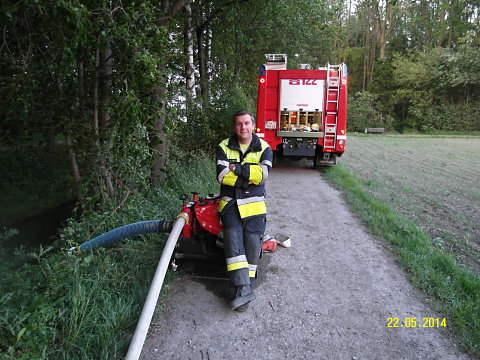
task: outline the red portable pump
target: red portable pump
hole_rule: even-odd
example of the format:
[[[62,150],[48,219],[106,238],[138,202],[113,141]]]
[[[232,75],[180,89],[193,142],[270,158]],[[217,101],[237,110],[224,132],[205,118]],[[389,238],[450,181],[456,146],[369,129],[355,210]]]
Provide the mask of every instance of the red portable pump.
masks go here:
[[[199,193],[193,192],[192,201],[187,202],[188,197],[185,193],[179,197],[182,202],[182,208],[181,212],[187,214],[190,220],[183,228],[181,237],[178,242],[171,263],[173,269],[176,269],[179,263],[186,261],[201,261],[206,266],[212,265],[218,268],[218,265],[225,265],[225,259],[223,251],[223,229],[218,212],[218,207],[220,199],[219,195],[210,194],[204,198],[199,198]]]
[[[223,248],[223,229],[218,212],[218,207],[220,199],[218,195],[210,194],[204,198],[199,198],[198,193],[194,191],[192,201],[187,202],[188,197],[185,193],[181,195],[182,205],[180,216],[184,216],[188,221],[184,226],[173,253],[171,263],[172,270],[177,268],[177,263],[186,260],[190,262],[201,262],[204,270],[212,266],[212,270],[218,271],[220,265],[221,269],[226,270]],[[128,237],[148,233],[166,233],[171,232],[175,221],[171,220],[148,220],[122,226],[94,238],[76,247],[69,249],[69,254],[91,251]]]

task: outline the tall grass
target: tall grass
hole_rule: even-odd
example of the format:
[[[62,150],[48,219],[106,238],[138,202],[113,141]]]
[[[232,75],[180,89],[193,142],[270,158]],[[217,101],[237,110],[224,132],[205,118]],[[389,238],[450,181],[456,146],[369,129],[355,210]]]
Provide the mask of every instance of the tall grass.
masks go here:
[[[362,190],[360,182],[340,165],[325,170],[324,175],[332,184],[343,191],[347,201],[372,232],[381,236],[390,242],[393,251],[408,271],[413,282],[431,296],[435,297],[440,305],[438,310],[447,316],[449,324],[453,326],[461,338],[462,343],[466,350],[476,355],[480,355],[480,279],[476,275],[457,263],[452,255],[445,252],[434,243],[426,233],[421,230],[417,224],[393,212],[388,206]]]
[[[189,165],[179,166],[171,173],[168,185],[161,189],[144,194],[132,194],[119,212],[111,212],[118,204],[111,204],[109,211],[87,213],[81,220],[71,219],[61,234],[60,245],[29,254],[17,250],[17,257],[22,259],[16,264],[0,252],[0,271],[3,277],[0,286],[0,359],[116,359],[124,356],[140,313],[167,235],[146,234],[123,240],[107,248],[101,248],[93,253],[72,257],[66,256],[66,249],[72,245],[76,245],[113,228],[138,221],[156,219],[173,219],[180,209],[181,203],[177,195],[194,191],[205,194],[218,192],[213,159],[199,158]],[[169,272],[166,277],[162,297],[168,292],[168,283],[172,281],[174,275]],[[3,238],[8,237],[10,233],[5,232]]]

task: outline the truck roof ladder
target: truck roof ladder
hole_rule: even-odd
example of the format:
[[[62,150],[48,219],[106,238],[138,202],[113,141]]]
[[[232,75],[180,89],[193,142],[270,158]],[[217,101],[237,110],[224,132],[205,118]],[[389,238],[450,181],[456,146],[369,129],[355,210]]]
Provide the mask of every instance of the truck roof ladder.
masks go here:
[[[328,149],[335,149],[336,145],[336,138],[338,114],[339,96],[340,89],[341,73],[344,64],[333,65],[331,64],[327,64],[326,94],[325,97],[325,115],[324,128],[323,149],[328,151]]]

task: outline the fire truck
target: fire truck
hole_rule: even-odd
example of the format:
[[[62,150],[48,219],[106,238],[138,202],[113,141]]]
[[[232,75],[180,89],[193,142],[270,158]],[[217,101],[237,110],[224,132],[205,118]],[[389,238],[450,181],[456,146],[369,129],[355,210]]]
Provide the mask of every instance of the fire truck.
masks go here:
[[[347,87],[347,67],[344,63],[336,65],[329,64],[313,71],[309,64],[300,64],[297,70],[287,70],[287,54],[266,54],[267,63],[261,66],[258,80],[257,125],[256,134],[267,142],[274,152],[274,164],[278,156],[296,159],[306,158],[313,160],[314,167],[321,165],[335,165],[338,157],[342,155],[345,149],[346,143]]]

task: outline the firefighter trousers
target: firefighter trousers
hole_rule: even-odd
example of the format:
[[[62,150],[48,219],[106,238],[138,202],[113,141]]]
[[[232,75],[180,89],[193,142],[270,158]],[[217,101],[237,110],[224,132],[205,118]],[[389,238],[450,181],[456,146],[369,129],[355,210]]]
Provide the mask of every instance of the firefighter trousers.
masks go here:
[[[231,285],[235,286],[248,285],[252,284],[252,279],[256,278],[258,265],[261,253],[262,237],[265,230],[265,216],[255,217],[243,220],[241,218],[236,204],[229,204],[222,212],[221,218],[224,226],[224,251]]]

